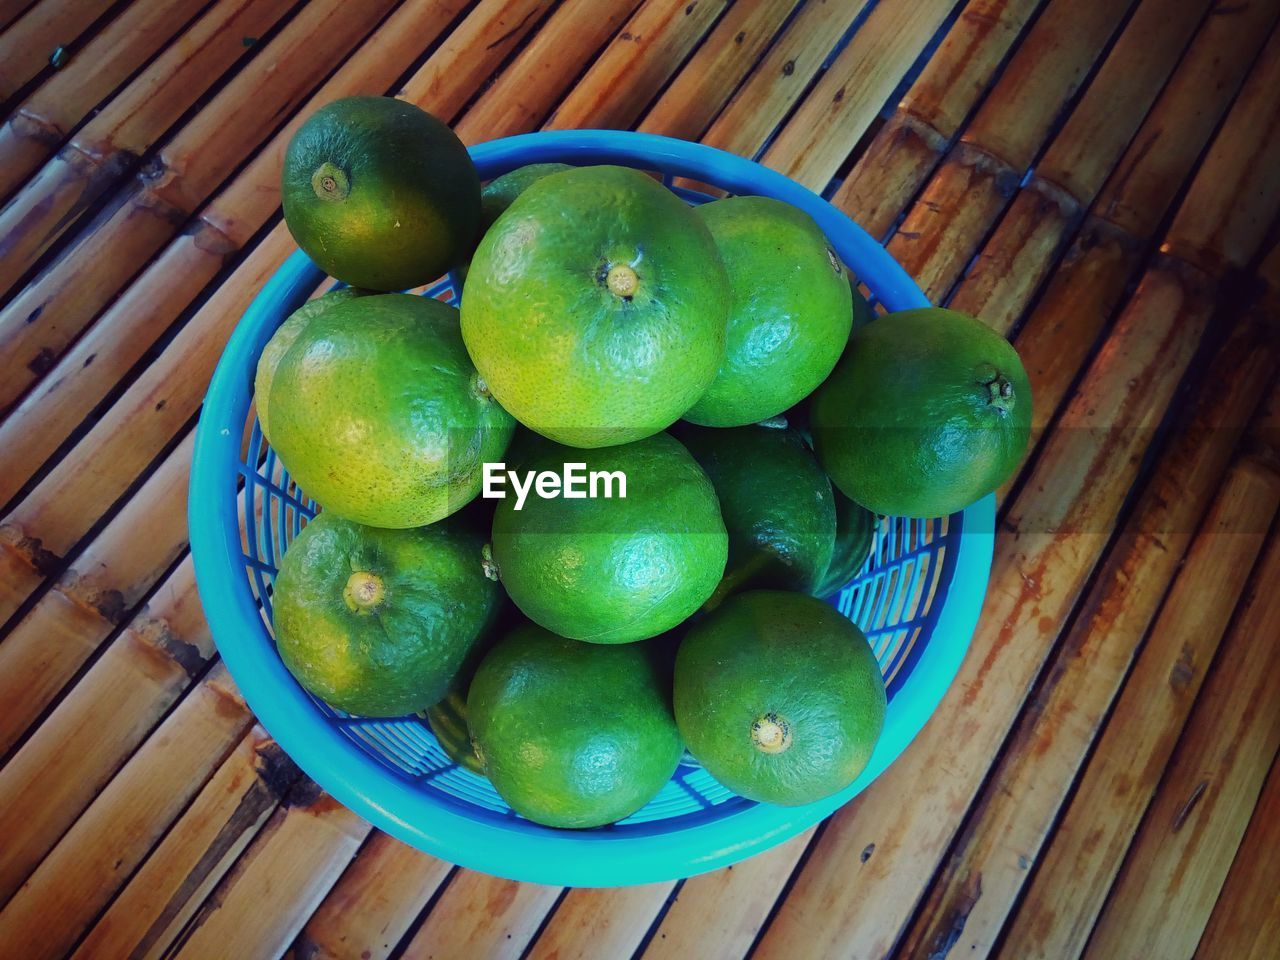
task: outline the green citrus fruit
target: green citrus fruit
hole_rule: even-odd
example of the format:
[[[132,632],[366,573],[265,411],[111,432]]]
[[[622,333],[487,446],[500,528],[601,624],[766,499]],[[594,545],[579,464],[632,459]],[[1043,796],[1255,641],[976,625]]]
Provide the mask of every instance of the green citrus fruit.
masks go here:
[[[355,286],[384,291],[402,290],[431,281],[467,258],[478,236],[480,221],[480,181],[464,145],[444,123],[410,103],[387,97],[360,96],[341,99],[320,108],[300,126],[286,149],[281,182],[285,221],[298,244],[326,273]]]
[[[464,506],[480,491],[482,462],[500,459],[514,429],[514,421],[490,396],[470,361],[458,331],[456,310],[436,300],[401,293],[349,299],[312,318],[279,360],[269,387],[271,443],[299,485],[324,508],[359,522],[380,527],[413,527],[433,522]]]
[[[339,709],[364,716],[400,716],[422,710],[442,698],[492,618],[501,596],[498,585],[486,576],[482,559],[483,537],[455,520],[413,530],[389,530],[366,527],[325,511],[309,523],[294,540],[281,561],[274,588],[274,624],[278,650],[286,666],[306,689]]]
[[[707,473],[719,499],[730,543],[726,571],[715,600],[742,589],[767,587],[812,592],[831,561],[836,531],[836,509],[830,482],[799,434],[785,427],[754,425],[724,429],[690,427],[680,430],[679,437]]]
[[[476,750],[493,785],[515,811],[536,822],[555,827],[587,828],[619,821],[645,806],[671,777],[683,751],[670,710],[668,692],[644,645],[606,646],[584,644],[556,636],[530,624],[505,637],[483,660],[469,689],[467,709]]]
[[[473,257],[462,303],[462,332],[468,348],[495,397],[525,425],[557,441],[577,447],[603,447],[656,434],[680,417],[709,385],[723,356],[729,281],[707,228],[688,206],[648,176],[628,168],[600,166],[571,169],[542,178],[522,192],[485,235]]]
[[[846,496],[837,489],[833,489],[835,502],[836,524],[835,544],[831,560],[821,580],[811,592],[816,597],[829,597],[845,587],[862,568],[871,552],[879,522],[877,516]]]
[[[948,309],[924,308],[885,315],[855,332],[839,365],[814,396],[810,413],[817,456],[835,483],[846,495],[878,514],[924,518],[943,516],[962,509],[994,490],[1015,471],[1029,440],[1032,400],[1029,382],[1017,353],[1005,339],[978,320]]]
[[[682,622],[710,597],[724,571],[729,543],[712,483],[684,447],[666,433],[628,444],[587,452],[549,444],[524,463],[527,471],[561,473],[566,463],[584,464],[583,473],[625,475],[625,498],[618,497],[620,487],[615,481],[612,498],[605,498],[603,481],[597,485],[598,497],[542,499],[532,492],[519,511],[512,493],[499,502],[494,518],[492,548],[502,583],[518,607],[532,620],[560,635],[595,643],[625,643],[655,636]]]
[[[816,801],[846,788],[866,766],[883,725],[887,699],[880,671],[869,644],[856,626],[823,601],[802,594],[756,590],[736,595],[689,629],[677,655],[674,686],[674,707],[679,729],[692,753],[721,784],[749,799],[791,806]]]
[[[572,169],[569,165],[561,163],[537,163],[521,167],[495,178],[483,186],[481,194],[482,212],[481,218],[483,230],[487,230],[511,204],[520,195],[531,185],[552,174]]]
[[[773,417],[804,398],[828,376],[843,351],[852,323],[852,292],[847,272],[819,228],[808,215],[788,204],[770,198],[743,196],[706,203],[695,210],[711,231],[729,274],[731,297],[726,353],[714,381],[684,416],[692,422],[710,426],[745,425]]]
[[[466,697],[466,686],[455,683],[443,699],[426,710],[424,715],[441,748],[449,758],[462,767],[481,776],[485,775],[483,766],[474,750],[467,718]]]
[[[257,365],[254,386],[255,405],[263,436],[271,443],[268,415],[270,390],[279,362],[311,320],[335,305],[368,293],[357,288],[345,287],[329,292],[304,304],[292,313],[277,329],[264,348]]]

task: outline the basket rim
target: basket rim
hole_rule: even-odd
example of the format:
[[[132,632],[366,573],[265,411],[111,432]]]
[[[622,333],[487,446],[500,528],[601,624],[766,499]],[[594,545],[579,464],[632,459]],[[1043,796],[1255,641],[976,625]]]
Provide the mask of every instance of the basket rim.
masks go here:
[[[961,526],[952,578],[928,643],[890,704],[884,730],[866,769],[849,788],[821,801],[794,808],[755,804],[715,820],[662,831],[560,831],[516,820],[507,825],[474,820],[400,778],[329,725],[268,644],[269,655],[249,638],[267,632],[244,570],[234,484],[226,482],[239,469],[241,440],[248,413],[257,358],[274,329],[280,303],[304,299],[325,276],[301,251],[295,251],[264,285],[232,332],[211,380],[198,423],[190,477],[188,519],[198,592],[219,652],[257,719],[302,770],[344,805],[393,836],[446,861],[509,879],[564,886],[616,886],[678,879],[734,863],[794,836],[835,811],[873,781],[915,738],[950,686],[966,652],[985,596],[994,542],[995,500],[992,494],[951,518]],[[891,311],[930,305],[902,266],[849,217],[802,185],[753,161],[705,145],[652,134],[595,130],[525,133],[469,148],[483,180],[535,162],[623,163],[712,183],[733,193],[770,196],[798,207],[813,217],[843,259]]]

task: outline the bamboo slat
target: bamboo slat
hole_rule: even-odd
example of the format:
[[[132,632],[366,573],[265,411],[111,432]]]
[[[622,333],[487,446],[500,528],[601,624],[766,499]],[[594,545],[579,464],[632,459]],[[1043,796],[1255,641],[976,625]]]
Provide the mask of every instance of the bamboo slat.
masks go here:
[[[626,888],[572,888],[557,907],[528,954],[529,960],[591,960],[598,957],[625,957],[633,954],[658,911],[675,887],[673,881]]]
[[[837,39],[847,31],[864,4],[839,0],[820,0],[806,3],[706,132],[703,142],[740,155],[754,157],[777,125],[808,88]]]
[[[955,0],[919,0],[913,3],[880,3],[874,8],[763,155],[763,162],[819,192],[824,189],[955,5]]]
[[[422,47],[444,29],[462,5],[462,0],[407,0],[385,24],[395,42],[367,45],[355,53],[250,163],[197,217],[194,227],[178,236],[60,361],[0,427],[0,437],[8,446],[11,468],[0,480],[0,500],[7,500],[109,390],[120,381],[155,340],[278,209],[279,164],[289,138],[311,110],[331,100],[358,93],[383,93]],[[84,327],[116,291],[117,283],[102,283],[90,243],[73,251],[53,268],[49,291],[28,290],[19,301],[38,302],[57,317],[33,346],[42,355],[56,355],[67,336]],[[465,70],[454,79],[461,52],[443,48],[429,59],[427,67],[438,64],[447,71],[431,89],[443,102],[453,98],[468,81]],[[490,37],[484,54],[468,53],[466,60],[492,67],[502,55],[501,44]],[[504,0],[483,0],[471,17],[481,18]],[[22,389],[36,374],[21,368],[11,390]]]
[[[143,960],[158,959],[280,803],[280,799],[298,777],[297,769],[260,727],[254,726],[220,767],[82,941],[73,955],[80,960],[126,956]]]
[[[192,919],[172,946],[172,956],[193,960],[256,956],[273,957],[281,955],[369,834],[370,826],[308,781],[300,781],[286,797],[285,808],[278,810]]]
[[[639,5],[639,0],[567,0],[556,11],[453,129],[467,145],[532,129],[541,124],[571,85],[576,74],[589,63],[592,56],[621,26]]]
[[[1280,848],[1280,763],[1273,762],[1271,772],[1206,928],[1195,953],[1196,960],[1267,960],[1280,938],[1280,911],[1275,910],[1275,891],[1280,888],[1280,859],[1275,858],[1275,851]]]
[[[189,433],[87,549],[20,620],[0,645],[0,753],[1,757],[131,611],[186,546],[186,529],[183,523],[194,433]]]
[[[899,105],[832,197],[832,203],[849,213],[874,237],[884,236],[941,159],[960,126],[986,92],[993,74],[1043,0],[970,0]]]
[[[0,901],[7,900],[103,786],[113,776],[172,703],[191,686],[213,654],[213,647],[194,586],[194,575],[189,557],[168,579],[145,609],[131,622],[77,684],[72,694],[61,702],[0,770],[0,833],[7,841],[0,849]]]
[[[547,912],[552,908],[561,892],[560,888],[529,883],[519,883],[464,869],[451,881],[401,955],[407,960],[441,960],[454,957],[493,960],[519,960]]]
[[[113,0],[81,0],[74,4],[61,3],[56,0],[44,0],[29,10],[0,36],[0,101],[6,100],[47,67],[56,48],[71,46],[86,28],[112,5]]]
[[[537,27],[541,19],[553,4],[553,0],[481,0],[445,38],[440,46],[401,88],[396,95],[448,120],[457,118],[470,98],[492,75],[500,65]]]
[[[1057,255],[1132,140],[1166,81],[1176,97],[1188,92],[1177,87],[1178,74],[1194,73],[1198,65],[1194,59],[1178,60],[1208,3],[1175,1],[1140,4],[1115,45],[1035,169],[1027,188],[1020,191],[976,261],[969,267],[950,304],[957,309],[979,315],[996,328],[1007,332],[1042,282]],[[1259,4],[1247,11],[1248,28],[1261,31],[1247,40],[1215,29],[1217,17],[1203,25],[1195,42],[1199,48],[1216,47],[1226,40],[1242,62],[1235,79],[1238,84],[1274,18],[1275,8]],[[1209,92],[1207,97],[1197,91],[1196,96],[1209,116],[1221,117],[1234,91]],[[1195,123],[1178,135],[1203,149],[1214,127]],[[1072,352],[1067,360],[1073,371],[1084,358]],[[1053,411],[1051,405],[1041,408],[1041,413]]]
[[[736,865],[686,880],[643,953],[644,960],[683,960],[693,956],[703,960],[736,960],[747,955],[778,894],[814,835],[815,827],[794,838]]]
[[[1183,518],[1162,507],[1159,490],[1172,492],[1169,483],[1161,479],[1146,492],[1142,512],[1161,526],[1135,525],[1128,550],[1114,554],[1084,608],[1083,627],[1071,632],[1046,689],[1038,693],[1034,710],[1023,723],[978,806],[976,821],[970,824],[903,944],[904,956],[933,954],[978,957],[989,955],[1079,769],[1182,556],[1190,528],[1181,525],[1199,504],[1179,502]],[[1143,687],[1148,729],[1160,728],[1159,705],[1166,698],[1185,704],[1196,694],[1190,673],[1202,671],[1240,596],[1280,500],[1280,478],[1244,465],[1233,469],[1200,530],[1140,656],[1153,662],[1139,667],[1135,678],[1164,677],[1170,689]],[[1143,771],[1150,734],[1132,729],[1119,759],[1130,773]],[[1154,758],[1148,770],[1157,776],[1164,758]],[[1073,840],[1055,837],[1052,845]],[[1180,462],[1187,465],[1185,443]]]
[[[118,205],[80,236],[74,257],[66,257],[32,283],[0,315],[0,345],[9,359],[3,372],[18,376],[24,366],[29,373],[16,383],[26,385],[31,373],[42,374],[102,304],[161,249],[220,182],[273,132],[283,114],[291,112],[393,4],[393,0],[371,0],[363,4],[344,4],[337,0],[318,0],[307,6],[187,124],[179,130],[125,192],[116,198]],[[58,187],[45,186],[49,166],[0,216],[0,230],[13,229],[6,264],[16,276],[26,256],[40,253],[79,216],[84,191],[97,190],[98,173],[50,174],[59,179]],[[73,295],[77,303],[91,302],[95,309],[67,311],[62,300]],[[48,203],[51,188],[55,197],[72,194],[67,203]],[[76,153],[73,166],[83,167],[82,154]],[[39,216],[27,217],[28,207]]]
[[[956,280],[999,215],[1017,193],[1019,183],[1048,136],[1053,123],[1105,49],[1105,45],[1124,17],[1129,2],[1052,0],[1034,22],[985,101],[888,244],[888,248],[932,300],[941,299]],[[1179,0],[1145,0],[1142,5],[1194,23],[1197,18],[1193,6]]]
[[[0,914],[0,943],[23,944],[23,956],[36,960],[63,956],[196,794],[213,775],[250,726],[252,718],[221,667],[217,668],[187,697],[78,818]],[[34,791],[38,793],[48,783],[47,778]]]
[[[237,5],[214,9],[190,30],[188,41],[168,48],[114,104],[107,115],[89,123],[0,212],[0,294],[7,293],[22,274],[129,172],[159,135],[172,124],[244,54],[243,32],[268,28],[289,7],[285,0],[259,4],[243,0]],[[268,62],[288,38],[281,35],[263,50]],[[253,131],[251,110],[243,132],[247,136]],[[242,141],[230,132],[229,150]],[[260,63],[257,71],[248,66],[238,77],[262,70]]]
[[[1192,957],[1247,826],[1267,774],[1280,746],[1280,598],[1275,586],[1280,580],[1280,538],[1274,538],[1237,626],[1226,639],[1171,762],[1130,847],[1127,858],[1083,955],[1098,960],[1139,955],[1179,960]],[[1280,476],[1264,466],[1274,499]],[[1265,529],[1248,528],[1242,534],[1261,540]],[[1203,604],[1208,576],[1196,588]],[[1169,686],[1178,686],[1179,674],[1169,675]]]
[[[59,556],[67,553],[194,413],[227,335],[256,292],[295,247],[282,224],[268,236],[251,257],[225,281],[162,355],[108,411],[88,434],[0,525],[0,615],[9,616],[38,585]]]
[[[453,866],[406,845],[384,833],[375,831],[308,921],[294,946],[294,955],[302,960],[380,960],[388,955],[406,933],[428,900],[449,876]]]
[[[576,129],[591,125],[606,128],[629,128],[728,6],[727,0],[647,0],[619,33],[602,51],[582,79],[547,120],[546,127],[553,129]]]
[[[181,28],[205,6],[205,0],[177,0],[171,3],[136,3],[126,8],[89,41],[79,55],[20,103],[0,128],[0,201],[54,152],[91,111],[157,51],[168,45]]]
[[[798,0],[760,0],[756,2],[731,6],[709,36],[647,114],[638,129],[645,132],[661,132],[666,135],[694,140],[700,139],[725,101],[719,91],[736,89],[748,75],[787,18],[797,6]]]

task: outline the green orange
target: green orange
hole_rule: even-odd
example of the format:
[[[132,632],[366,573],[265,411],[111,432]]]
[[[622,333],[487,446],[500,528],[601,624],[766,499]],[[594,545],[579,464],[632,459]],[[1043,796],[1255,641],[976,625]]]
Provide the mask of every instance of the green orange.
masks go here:
[[[686,420],[709,426],[740,426],[773,417],[800,401],[828,376],[843,351],[853,320],[851,278],[814,220],[799,209],[772,198],[745,196],[710,202],[695,209],[711,231],[728,272],[731,293],[726,352],[713,382],[685,415]]]
[[[465,147],[447,125],[409,102],[389,97],[358,96],[337,100],[317,110],[300,126],[286,149],[282,177],[282,199],[286,223],[299,246],[327,273],[352,285],[385,291],[403,290],[431,281],[465,260],[478,238],[480,223],[480,180]]]
[[[551,173],[526,188],[488,230],[473,257],[462,301],[462,331],[468,350],[496,398],[524,425],[562,444],[591,448],[620,444],[658,433],[680,417],[708,387],[723,357],[729,301],[728,279],[713,240],[701,219],[677,197],[645,174],[623,167],[597,166]]]
[[[977,319],[947,309],[925,308],[884,315],[856,331],[835,371],[815,393],[811,406],[811,427],[818,458],[838,488],[867,509],[881,514],[923,518],[938,517],[963,509],[993,491],[1015,471],[1029,442],[1032,407],[1031,387],[1017,352],[1004,338]]]

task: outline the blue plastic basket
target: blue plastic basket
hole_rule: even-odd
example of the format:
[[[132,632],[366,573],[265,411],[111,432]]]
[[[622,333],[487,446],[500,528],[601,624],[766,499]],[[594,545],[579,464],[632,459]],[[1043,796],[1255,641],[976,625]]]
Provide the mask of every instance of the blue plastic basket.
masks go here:
[[[250,416],[254,371],[262,349],[278,325],[316,289],[325,275],[300,251],[282,266],[253,301],[229,341],[206,395],[195,445],[189,504],[190,535],[200,595],[220,653],[258,719],[305,772],[345,805],[400,839],[450,862],[513,879],[560,885],[613,886],[685,877],[744,859],[809,828],[860,792],[911,742],[943,697],[966,651],[985,592],[993,546],[994,498],[990,496],[962,513],[930,521],[887,520],[881,524],[871,557],[860,573],[830,601],[866,631],[886,677],[889,699],[884,732],[866,770],[847,790],[820,802],[790,809],[754,803],[731,794],[697,765],[683,765],[653,801],[625,822],[589,831],[544,828],[515,815],[485,780],[451,763],[422,719],[366,720],[347,716],[310,697],[292,678],[277,655],[271,633],[271,585],[279,557],[316,505],[294,485]],[[470,151],[483,180],[533,162],[617,163],[660,173],[669,186],[675,176],[712,184],[730,193],[770,196],[793,204],[812,216],[882,309],[898,310],[927,305],[926,299],[902,268],[858,226],[816,194],[756,163],[702,145],[650,135],[604,131],[564,131],[517,136],[477,146]],[[457,291],[447,278],[426,293],[454,302]],[[683,189],[690,203],[706,198]]]

